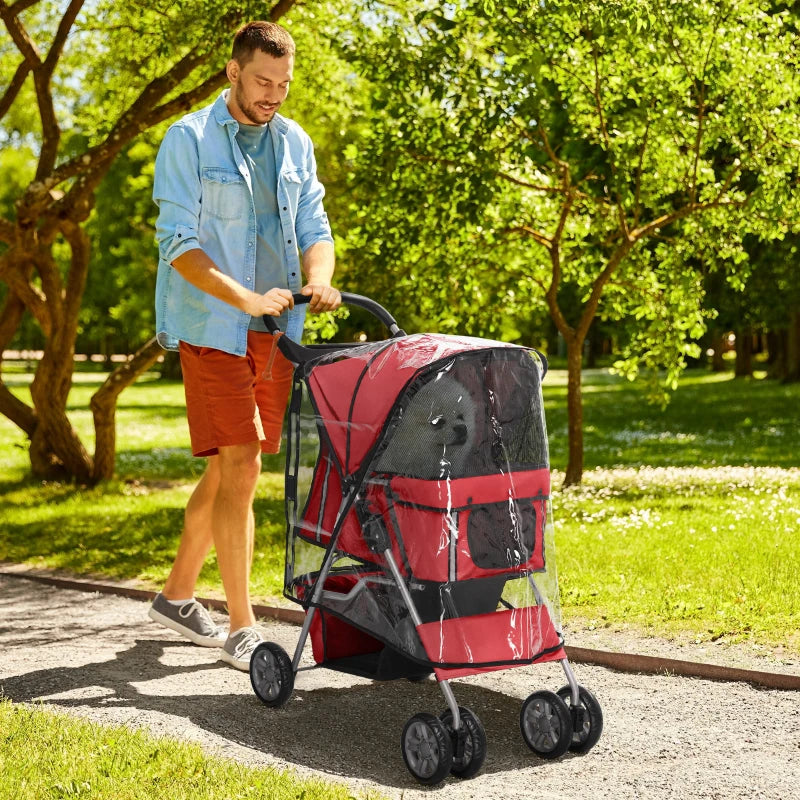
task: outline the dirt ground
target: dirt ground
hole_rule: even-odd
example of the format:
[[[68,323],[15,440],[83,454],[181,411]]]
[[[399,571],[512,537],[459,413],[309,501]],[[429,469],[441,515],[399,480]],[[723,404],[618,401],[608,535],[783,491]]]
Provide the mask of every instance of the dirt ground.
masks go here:
[[[191,645],[146,618],[147,602],[54,588],[15,577],[0,576],[0,692],[15,702],[42,702],[56,711],[79,715],[97,722],[147,728],[157,734],[200,741],[209,751],[253,765],[286,766],[302,774],[344,782],[356,790],[373,789],[390,798],[449,800],[520,798],[582,800],[605,797],[650,800],[689,798],[800,800],[800,692],[760,689],[745,683],[726,683],[663,675],[628,674],[585,664],[572,664],[580,683],[597,695],[606,720],[600,742],[585,756],[568,756],[557,762],[541,760],[526,747],[519,730],[520,703],[532,690],[560,688],[565,681],[558,663],[507,670],[453,682],[458,704],[471,708],[485,724],[489,751],[483,770],[472,780],[449,779],[434,789],[423,788],[407,772],[399,749],[400,735],[407,719],[419,711],[441,712],[447,706],[436,681],[377,683],[320,669],[299,673],[292,699],[280,710],[267,710],[252,693],[248,676],[217,661],[215,651]],[[739,667],[800,674],[800,666],[791,657],[760,653],[747,648],[706,648],[637,637],[625,632],[564,629],[568,644],[684,659],[713,660]],[[267,635],[292,653],[300,629],[291,625],[264,622]]]

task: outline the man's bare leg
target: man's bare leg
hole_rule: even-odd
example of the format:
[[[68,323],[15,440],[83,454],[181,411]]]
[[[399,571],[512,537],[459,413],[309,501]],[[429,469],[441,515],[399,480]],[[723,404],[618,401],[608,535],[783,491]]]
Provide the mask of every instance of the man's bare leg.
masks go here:
[[[208,460],[206,470],[194,490],[187,504],[184,520],[184,527],[176,557],[162,593],[169,600],[187,599],[193,597],[196,582],[208,554],[213,544],[212,512],[220,478],[218,456],[210,456]]]
[[[252,505],[261,468],[260,445],[257,441],[252,443],[219,448],[219,483],[214,499],[211,517],[214,543],[221,577],[227,600],[231,631],[254,625],[255,620],[250,599],[249,586],[254,533],[254,521]]]

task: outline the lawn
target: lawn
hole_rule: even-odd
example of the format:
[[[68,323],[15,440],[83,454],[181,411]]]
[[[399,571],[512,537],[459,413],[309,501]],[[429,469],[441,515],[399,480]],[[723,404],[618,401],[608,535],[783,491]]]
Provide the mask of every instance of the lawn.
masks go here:
[[[342,784],[298,777],[287,771],[267,768],[249,768],[232,760],[209,756],[197,744],[175,741],[122,727],[101,726],[63,715],[0,700],[0,800],[84,798],[88,800],[151,800],[156,797],[177,800],[229,800],[236,798],[283,800],[355,800],[354,793]],[[358,793],[366,800],[380,797],[372,792]]]
[[[553,501],[564,619],[580,618],[599,625],[633,624],[646,631],[669,635],[687,632],[700,639],[749,639],[762,644],[784,644],[800,652],[800,587],[794,578],[800,571],[800,434],[796,421],[800,387],[699,371],[688,372],[666,409],[647,403],[645,387],[596,369],[585,374],[586,477],[583,486],[561,489],[566,456],[566,374],[553,368],[545,380],[545,399],[554,473]],[[4,522],[0,558],[87,575],[134,580],[144,587],[159,587],[169,568],[182,522],[182,510],[203,463],[190,457],[181,386],[148,374],[121,396],[118,411],[118,479],[94,490],[29,480],[25,439],[9,422],[0,418],[0,517]],[[257,552],[252,588],[258,602],[277,602],[283,575],[283,459],[266,456],[257,496]],[[71,398],[71,418],[86,440],[91,441],[91,419],[86,402],[104,376],[96,373],[78,373]],[[220,596],[219,578],[211,560],[201,576],[200,595]],[[23,372],[6,380],[21,396],[26,394],[30,376]]]

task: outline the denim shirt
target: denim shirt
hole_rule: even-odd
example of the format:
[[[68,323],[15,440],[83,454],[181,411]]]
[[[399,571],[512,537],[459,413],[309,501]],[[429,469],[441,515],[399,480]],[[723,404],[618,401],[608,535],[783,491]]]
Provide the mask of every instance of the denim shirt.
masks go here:
[[[153,194],[159,213],[156,225],[159,259],[156,289],[156,322],[158,342],[167,349],[177,349],[179,341],[226,351],[235,355],[245,356],[250,315],[190,284],[171,265],[176,258],[191,249],[202,249],[219,269],[247,288],[255,288],[256,244],[256,223],[251,176],[235,138],[239,125],[226,108],[227,90],[212,104],[173,123],[165,136],[156,159]],[[277,166],[277,196],[287,269],[287,287],[297,293],[303,285],[299,252],[320,241],[334,242],[322,202],[325,190],[316,175],[316,163],[310,138],[295,122],[276,114],[269,124]],[[289,312],[287,335],[298,342],[301,338],[306,308],[304,303]]]

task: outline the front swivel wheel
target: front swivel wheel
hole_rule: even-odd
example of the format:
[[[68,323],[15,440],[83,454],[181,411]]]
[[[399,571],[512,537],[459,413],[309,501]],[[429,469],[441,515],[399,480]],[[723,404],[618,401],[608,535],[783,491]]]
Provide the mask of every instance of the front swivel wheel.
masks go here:
[[[294,673],[291,660],[283,648],[274,642],[261,642],[252,653],[250,664],[250,674],[251,684],[256,695],[268,707],[277,708],[283,706],[288,700],[293,692],[294,680]]]
[[[478,717],[469,708],[459,707],[460,727],[458,732],[454,731],[452,726],[453,718],[452,710],[448,709],[441,714],[440,718],[447,728],[453,740],[454,754],[450,773],[461,779],[468,779],[477,774],[483,765],[487,754],[487,740],[484,728]]]
[[[582,686],[578,686],[579,700],[577,708],[573,708],[571,702],[572,695],[571,688],[567,685],[558,690],[557,694],[568,704],[573,720],[573,732],[569,750],[578,754],[585,754],[596,744],[600,737],[603,727],[603,716],[601,708],[595,696]]]
[[[411,774],[421,783],[431,785],[440,783],[450,773],[453,761],[453,749],[450,734],[443,722],[433,714],[423,712],[415,715],[408,721],[403,730],[401,742],[403,758]]]

